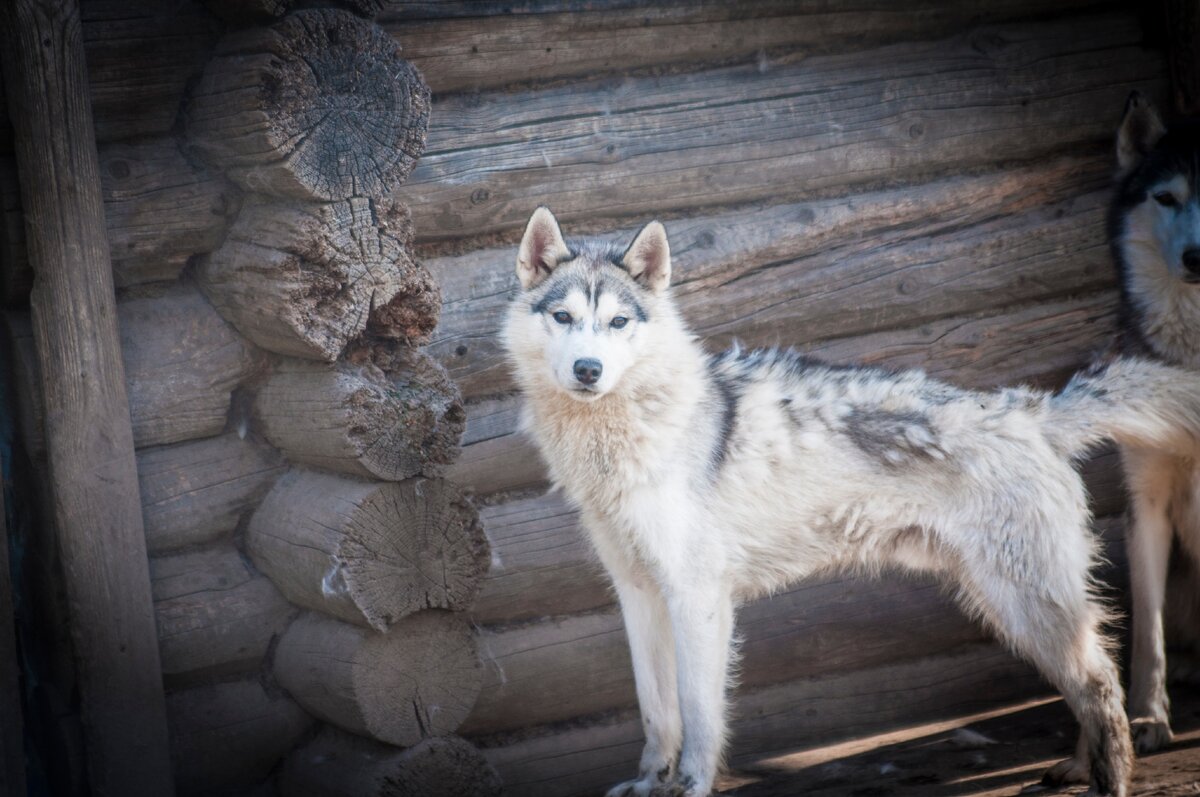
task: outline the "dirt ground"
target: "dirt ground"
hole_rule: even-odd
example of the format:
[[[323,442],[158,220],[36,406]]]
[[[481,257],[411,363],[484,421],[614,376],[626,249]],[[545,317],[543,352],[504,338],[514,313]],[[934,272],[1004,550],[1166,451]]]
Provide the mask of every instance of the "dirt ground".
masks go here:
[[[1038,785],[1042,772],[1073,750],[1075,725],[1061,699],[1033,701],[1001,710],[821,748],[749,761],[736,761],[733,771],[719,782],[720,793],[740,797],[919,797],[1011,797],[1018,794],[1057,795],[1082,795],[1084,786],[1052,790]],[[1133,794],[1137,797],[1176,797],[1180,795],[1200,795],[1200,687],[1172,688],[1175,743],[1165,751],[1138,759]]]

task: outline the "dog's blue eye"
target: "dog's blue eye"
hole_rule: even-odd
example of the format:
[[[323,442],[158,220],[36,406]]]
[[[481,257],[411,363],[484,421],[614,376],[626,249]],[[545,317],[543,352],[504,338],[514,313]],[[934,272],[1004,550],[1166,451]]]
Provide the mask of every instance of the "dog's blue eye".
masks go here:
[[[628,318],[619,316],[613,318],[610,323],[611,327],[618,329],[625,327],[628,322]]]
[[[553,314],[554,320],[560,324],[569,324],[573,321],[571,315],[565,311],[558,311]]]
[[[1154,200],[1161,205],[1169,208],[1176,207],[1178,203],[1174,195],[1168,191],[1161,191],[1153,195]]]

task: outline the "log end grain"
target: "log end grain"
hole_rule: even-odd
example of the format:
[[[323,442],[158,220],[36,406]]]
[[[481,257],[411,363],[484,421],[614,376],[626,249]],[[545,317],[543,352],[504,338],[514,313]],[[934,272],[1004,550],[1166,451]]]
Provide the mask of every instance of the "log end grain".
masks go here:
[[[477,513],[457,488],[441,480],[412,480],[401,483],[368,483],[324,473],[296,469],[279,480],[252,517],[247,532],[247,546],[256,565],[273,580],[293,603],[384,632],[409,615],[424,609],[466,610],[473,602],[488,566],[490,553]]]
[[[438,476],[456,456],[466,418],[456,387],[437,363],[415,350],[378,341],[371,346],[374,351],[391,350],[379,365],[360,349],[355,349],[345,360],[331,366],[296,360],[282,361],[258,392],[254,408],[265,437],[295,462],[369,478],[399,480],[418,475]]]
[[[277,353],[325,361],[335,360],[349,341],[370,328],[372,335],[418,343],[426,340],[437,322],[441,299],[434,280],[409,254],[412,231],[408,208],[396,201],[358,197],[330,203],[289,203],[253,201],[244,205],[223,246],[201,261],[197,274],[202,288],[224,318],[258,346]]]
[[[323,200],[388,194],[407,178],[424,149],[431,94],[417,70],[400,55],[400,46],[380,28],[345,11],[324,9],[295,12],[271,27],[239,32],[224,38],[196,88],[187,111],[187,129],[193,145],[214,164],[229,167],[230,176],[248,190],[279,196]]]

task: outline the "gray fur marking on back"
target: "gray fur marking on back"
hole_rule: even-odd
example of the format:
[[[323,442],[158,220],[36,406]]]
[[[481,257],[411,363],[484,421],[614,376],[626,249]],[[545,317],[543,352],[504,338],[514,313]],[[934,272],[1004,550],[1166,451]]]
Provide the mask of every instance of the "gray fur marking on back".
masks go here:
[[[940,459],[943,455],[937,441],[937,433],[927,415],[914,411],[893,412],[886,410],[856,407],[845,418],[844,432],[854,445],[863,452],[889,466],[895,466],[913,458]]]

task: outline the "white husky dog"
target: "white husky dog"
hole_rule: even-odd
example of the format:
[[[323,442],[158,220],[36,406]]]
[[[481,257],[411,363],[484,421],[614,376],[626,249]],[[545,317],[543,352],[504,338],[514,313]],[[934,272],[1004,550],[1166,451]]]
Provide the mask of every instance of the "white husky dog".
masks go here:
[[[1179,431],[1200,429],[1200,377],[1143,360],[1120,360],[1098,373],[1078,377],[1057,396],[1020,388],[988,393],[958,389],[914,372],[823,365],[788,351],[734,351],[708,355],[683,323],[668,290],[671,266],[665,229],[651,221],[624,251],[596,241],[568,246],[551,211],[539,207],[527,225],[516,262],[522,291],[511,304],[503,334],[524,399],[525,425],[546,459],[553,482],[580,508],[587,532],[616,589],[629,639],[646,742],[637,778],[614,787],[609,795],[709,795],[722,756],[735,605],[805,577],[839,567],[875,571],[888,564],[942,575],[954,584],[964,609],[981,618],[1060,689],[1083,728],[1079,750],[1049,774],[1056,779],[1090,777],[1094,794],[1127,795],[1133,754],[1118,675],[1100,627],[1106,612],[1090,592],[1089,570],[1096,556],[1085,492],[1071,459],[1106,436],[1134,446],[1190,447],[1197,439]]]
[[[1180,123],[1167,129],[1148,100],[1136,93],[1130,97],[1117,139],[1118,187],[1110,214],[1110,238],[1121,281],[1122,311],[1121,349],[1125,353],[1200,372],[1200,122]],[[1122,457],[1132,501],[1132,521],[1127,539],[1133,597],[1133,649],[1130,684],[1129,709],[1137,750],[1148,753],[1171,741],[1163,617],[1166,601],[1182,604],[1195,601],[1194,584],[1181,583],[1176,594],[1168,594],[1168,567],[1173,538],[1177,538],[1185,560],[1181,565],[1194,573],[1200,561],[1200,468],[1194,455],[1170,450],[1147,450],[1123,446]]]

